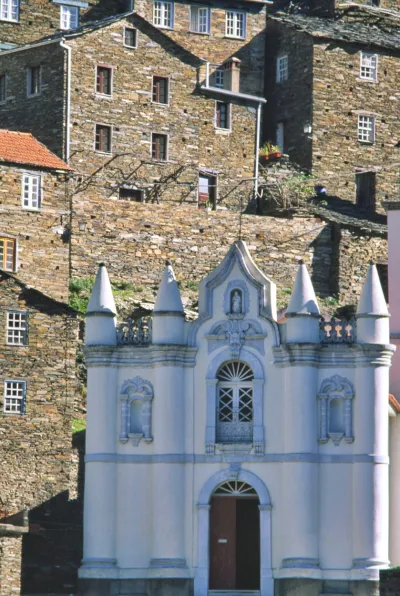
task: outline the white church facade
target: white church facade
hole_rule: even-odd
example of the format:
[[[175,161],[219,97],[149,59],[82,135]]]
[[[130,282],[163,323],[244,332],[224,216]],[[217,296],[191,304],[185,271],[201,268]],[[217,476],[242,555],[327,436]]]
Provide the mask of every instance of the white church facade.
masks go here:
[[[389,566],[389,491],[388,414],[389,370],[393,348],[389,341],[389,315],[375,266],[370,266],[354,322],[333,331],[321,324],[319,307],[306,266],[300,263],[284,325],[276,322],[275,285],[256,267],[243,241],[234,244],[221,264],[200,283],[198,320],[186,323],[177,283],[170,263],[166,265],[151,321],[117,325],[116,312],[106,268],[100,265],[87,313],[85,350],[88,369],[88,403],[85,470],[84,557],[79,573],[81,595],[200,596],[245,594],[263,596],[319,596],[323,594],[375,595],[380,569]]]

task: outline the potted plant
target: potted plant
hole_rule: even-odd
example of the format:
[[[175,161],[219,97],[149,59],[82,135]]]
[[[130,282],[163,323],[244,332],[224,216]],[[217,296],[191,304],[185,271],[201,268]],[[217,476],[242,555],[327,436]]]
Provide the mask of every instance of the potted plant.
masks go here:
[[[259,155],[260,161],[265,162],[269,160],[270,152],[270,150],[272,146],[270,142],[266,142],[259,150]]]
[[[210,201],[208,199],[205,204],[205,210],[208,212],[212,210],[212,205]]]
[[[270,145],[270,149],[269,156],[270,159],[277,159],[282,157],[282,153],[280,147],[277,145]]]

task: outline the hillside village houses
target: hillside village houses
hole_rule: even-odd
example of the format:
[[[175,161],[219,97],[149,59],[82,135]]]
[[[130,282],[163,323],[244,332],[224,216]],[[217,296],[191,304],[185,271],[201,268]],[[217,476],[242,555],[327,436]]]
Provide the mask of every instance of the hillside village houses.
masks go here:
[[[237,538],[212,535],[237,547],[237,566],[229,570],[233,590],[243,587],[243,568],[251,569],[251,590],[269,594],[274,582],[281,596],[300,590],[362,594],[377,590],[378,570],[388,564],[385,474],[387,470],[386,419],[389,348],[373,347],[385,355],[377,364],[364,359],[363,337],[347,319],[330,336],[328,323],[313,316],[284,317],[301,257],[308,263],[312,283],[324,308],[358,303],[365,278],[378,291],[380,312],[360,319],[362,327],[385,326],[387,318],[375,269],[367,265],[372,258],[384,275],[387,264],[384,216],[373,214],[386,194],[393,199],[397,191],[397,96],[399,0],[343,4],[336,1],[270,2],[222,0],[214,4],[141,0],[134,3],[105,0],[0,0],[0,295],[2,414],[0,421],[0,462],[5,462],[0,494],[0,595],[74,593],[81,556],[81,467],[71,441],[72,418],[86,406],[78,387],[82,380],[77,313],[67,305],[70,277],[89,283],[99,261],[105,261],[113,283],[132,284],[137,298],[144,288],[158,287],[165,259],[172,259],[183,293],[209,274],[202,288],[220,297],[211,305],[224,328],[211,330],[212,319],[199,318],[191,329],[208,329],[196,345],[160,347],[157,336],[170,315],[156,314],[153,341],[147,322],[122,324],[118,329],[119,346],[110,348],[122,368],[111,368],[109,400],[114,400],[97,445],[92,440],[97,431],[88,430],[87,511],[97,484],[104,481],[95,469],[118,470],[116,494],[108,487],[86,515],[85,559],[80,572],[80,591],[135,593],[159,588],[157,580],[169,574],[183,594],[194,584],[197,596],[218,585],[207,551],[208,506],[222,498],[215,484],[196,509],[201,484],[221,470],[250,500],[231,493],[229,525],[238,511]],[[278,417],[296,418],[296,412],[271,405],[270,387],[279,388],[282,369],[265,361],[267,353],[291,351],[290,327],[295,324],[314,334],[316,360],[352,353],[351,365],[333,366],[325,378],[347,378],[343,391],[336,384],[324,403],[322,368],[312,372],[314,390],[302,394],[311,416],[297,415],[306,428],[278,436]],[[159,409],[158,388],[162,383],[171,392],[195,371],[201,385],[251,393],[246,412],[257,422],[249,448],[240,440],[232,455],[222,441],[205,441],[205,416],[212,420],[211,399],[188,393],[197,414],[193,450],[181,431],[191,414],[189,409]],[[238,214],[257,196],[269,170],[259,168],[258,147],[266,140],[278,143],[291,159],[317,175],[310,182],[338,196],[290,213],[290,219]],[[272,462],[274,455],[301,451],[306,443],[313,462],[300,464],[321,488],[321,534],[330,538],[307,537],[316,517],[302,482],[303,500],[278,499],[276,465],[285,476],[285,462]],[[216,373],[206,380],[205,363],[224,352],[229,362],[247,362],[252,371],[242,387]],[[146,488],[151,476],[163,495],[174,500],[173,478],[185,490],[170,507],[170,523],[177,519],[179,503],[184,511],[171,533],[171,545],[157,534],[165,529],[155,491]],[[395,476],[399,395],[394,385],[390,399],[392,467],[390,517],[397,521]],[[363,374],[381,380],[374,396],[381,418],[374,420],[359,398]],[[360,508],[366,524],[350,514],[349,505],[365,498],[375,503],[383,532],[380,539],[367,507]],[[136,514],[145,535],[140,553],[130,543],[129,522]],[[349,500],[340,512],[330,458],[338,458],[339,483]],[[272,520],[271,549],[264,533],[259,564],[257,506],[265,529]],[[91,538],[109,530],[97,520],[107,498],[111,503],[101,521],[110,525],[107,541],[97,543]],[[391,563],[399,562],[394,520],[389,527]],[[293,526],[281,540],[276,524],[286,510]],[[125,471],[134,465],[144,484],[131,490]],[[112,375],[139,377],[146,382],[121,388]],[[265,373],[264,420],[260,425],[260,369]],[[248,520],[251,562],[239,545]],[[189,328],[175,302],[172,311],[177,330]],[[271,311],[267,316],[256,307],[263,283],[269,289],[262,299]],[[150,529],[142,504],[153,511],[162,525]],[[217,272],[235,262],[235,278],[222,279]],[[360,498],[348,479],[354,475],[366,489]],[[107,363],[108,347],[99,362],[88,374],[95,376]],[[99,324],[115,324],[94,314],[87,338]],[[303,264],[298,274],[317,303]],[[279,325],[273,304],[273,282],[278,284]],[[133,494],[139,505],[133,514],[124,495]],[[118,526],[113,525],[113,499],[118,498]],[[161,460],[168,453],[184,458],[173,464]],[[234,310],[234,289],[240,293],[241,312]],[[162,285],[169,281],[178,293],[169,265]],[[336,527],[328,520],[331,507],[338,510]],[[113,434],[112,418],[123,414],[117,432]],[[322,460],[320,481],[315,479],[315,462]],[[339,565],[340,574],[325,573],[328,565]],[[200,293],[200,313],[211,306]],[[116,535],[117,562],[108,539]],[[233,328],[237,323],[239,352],[235,351]],[[284,401],[295,407],[286,391],[277,389]],[[158,358],[167,363],[165,384]],[[248,242],[251,256],[238,240],[240,236]],[[177,424],[176,444],[168,443]],[[197,348],[202,353],[198,363],[192,355]],[[369,437],[360,426],[373,428]],[[215,431],[207,422],[208,438]],[[378,503],[376,486],[384,497]],[[371,313],[360,306],[358,315]],[[349,541],[347,527],[354,524]]]

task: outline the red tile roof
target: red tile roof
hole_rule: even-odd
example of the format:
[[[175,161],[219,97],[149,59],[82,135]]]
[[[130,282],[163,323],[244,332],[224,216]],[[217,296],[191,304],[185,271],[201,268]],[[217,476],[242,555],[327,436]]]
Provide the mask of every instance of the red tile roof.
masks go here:
[[[389,402],[395,412],[398,413],[400,412],[400,404],[399,402],[393,394],[389,394]]]
[[[62,170],[71,170],[71,168],[62,160],[54,154],[29,133],[24,133],[0,129],[0,162],[29,165],[41,168],[46,168]]]

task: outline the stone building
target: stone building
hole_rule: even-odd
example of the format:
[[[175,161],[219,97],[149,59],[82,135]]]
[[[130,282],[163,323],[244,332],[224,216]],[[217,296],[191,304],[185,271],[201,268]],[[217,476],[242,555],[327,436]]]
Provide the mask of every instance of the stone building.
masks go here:
[[[266,96],[269,108],[266,113],[265,136],[277,142],[287,151],[292,159],[317,177],[316,184],[326,187],[327,193],[354,202],[361,208],[367,210],[380,209],[381,201],[397,192],[400,133],[398,111],[400,66],[399,35],[400,13],[393,11],[390,15],[383,9],[353,6],[337,10],[333,18],[318,17],[299,11],[292,14],[281,12],[271,14],[267,24],[266,67]]]
[[[87,311],[85,352],[88,368],[88,407],[85,466],[84,555],[79,574],[81,595],[140,594],[206,595],[243,593],[264,596],[317,596],[327,594],[376,595],[380,568],[388,565],[388,395],[389,369],[393,347],[389,343],[389,316],[375,266],[369,268],[354,321],[339,325],[337,335],[320,324],[320,311],[306,265],[299,266],[284,325],[276,324],[275,285],[255,266],[245,244],[241,240],[232,246],[223,260],[200,284],[198,320],[186,323],[178,286],[170,263],[165,267],[151,321],[116,325],[116,309],[106,268],[100,266]]]
[[[66,305],[23,283],[12,274],[2,271],[0,275],[0,316],[1,342],[0,381],[1,385],[0,448],[1,473],[0,479],[0,583],[2,596],[19,595],[21,578],[25,592],[45,592],[60,588],[69,563],[67,558],[62,562],[64,535],[60,506],[66,506],[70,490],[74,489],[75,467],[72,457],[71,433],[75,392],[77,388],[75,365],[79,323],[76,312]],[[24,511],[28,512],[30,527],[29,534],[23,523]],[[24,564],[21,572],[21,548],[24,552]],[[49,565],[54,567],[49,574]],[[69,528],[71,535],[75,529]]]
[[[40,289],[55,298],[66,301],[68,296],[69,260],[69,237],[70,215],[69,177],[72,173],[71,168],[28,133],[21,133],[0,129],[0,269],[17,274],[20,280]]]
[[[16,45],[21,45],[40,38],[46,35],[50,35],[59,30],[69,30],[77,27],[82,23],[106,17],[123,11],[125,7],[125,0],[0,0],[0,49],[6,49]]]
[[[190,201],[196,205],[208,202],[212,206],[238,205],[239,199],[254,196],[258,169],[258,147],[263,97],[250,94],[256,80],[261,92],[262,77],[246,70],[241,75],[240,60],[234,56],[223,62],[223,76],[217,79],[210,64],[183,47],[163,31],[136,14],[117,16],[19,48],[1,52],[0,69],[6,79],[0,124],[10,129],[29,130],[59,156],[65,158],[80,176],[75,192],[90,198],[90,191],[106,199]],[[227,43],[232,39],[232,50],[239,55],[237,37],[243,35],[240,46],[251,45],[253,36],[260,32],[249,17],[249,31],[245,29],[246,20],[239,21],[222,42]],[[247,49],[242,58],[245,65],[249,53]],[[225,9],[225,20],[232,11]]]

